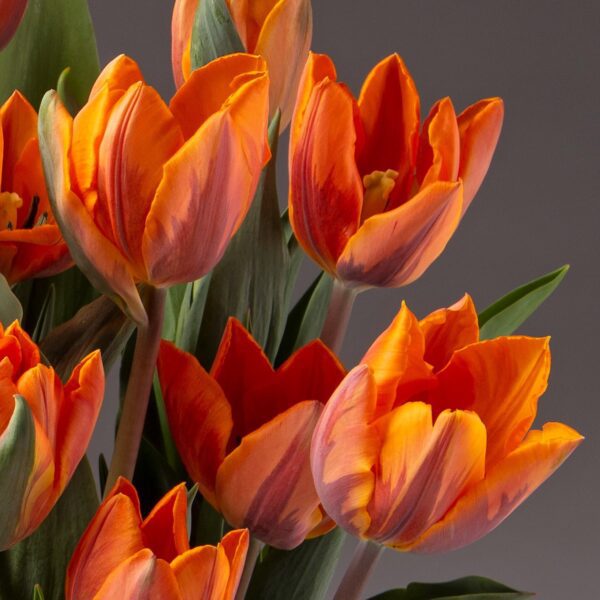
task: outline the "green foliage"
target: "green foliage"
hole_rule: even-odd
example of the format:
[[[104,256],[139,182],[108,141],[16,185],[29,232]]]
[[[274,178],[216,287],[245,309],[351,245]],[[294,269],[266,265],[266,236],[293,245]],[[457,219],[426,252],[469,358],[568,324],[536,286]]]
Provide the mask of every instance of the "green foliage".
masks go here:
[[[0,274],[0,322],[5,328],[15,320],[21,320],[23,315],[23,309],[18,298],[11,289],[5,277]]]

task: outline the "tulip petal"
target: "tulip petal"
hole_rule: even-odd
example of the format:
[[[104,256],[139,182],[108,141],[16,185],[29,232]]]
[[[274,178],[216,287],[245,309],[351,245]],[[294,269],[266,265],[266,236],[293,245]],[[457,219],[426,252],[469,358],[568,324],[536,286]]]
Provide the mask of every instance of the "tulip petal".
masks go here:
[[[409,196],[412,186],[413,173],[416,162],[420,120],[420,101],[414,82],[405,64],[396,53],[383,60],[373,68],[365,80],[358,102],[365,133],[365,143],[357,159],[361,175],[367,175],[377,170],[382,171],[393,169],[399,174],[389,200],[389,206],[393,208],[403,203]]]
[[[123,257],[112,243],[101,233],[80,199],[71,191],[69,155],[71,140],[72,119],[58,98],[57,93],[50,91],[44,97],[40,110],[39,132],[40,144],[54,214],[59,224],[74,259],[98,289],[113,298],[118,295],[135,321],[144,324],[147,320],[147,316],[128,266]]]
[[[559,423],[549,423],[544,426],[542,431],[531,431],[521,445],[493,467],[486,475],[485,479],[470,489],[449,511],[444,518],[404,549],[419,552],[429,553],[453,550],[467,545],[477,540],[495,528],[553,473],[581,442],[583,438],[574,430]]]
[[[431,399],[436,413],[446,408],[473,410],[480,416],[488,432],[487,465],[493,464],[517,447],[531,427],[537,411],[537,400],[546,390],[550,367],[549,339],[520,337],[515,336],[495,339],[474,344],[455,352],[447,367],[438,374],[439,385]]]
[[[40,354],[39,349],[25,330],[23,330],[17,320],[8,327],[4,333],[4,340],[15,338],[18,344],[19,350],[19,363],[12,362],[14,367],[13,376],[15,379],[21,374],[27,370],[34,367],[40,363]],[[4,354],[0,349],[0,357]],[[0,341],[0,348],[3,346]]]
[[[223,255],[231,238],[235,234],[246,215],[256,190],[262,169],[269,157],[266,135],[268,111],[268,77],[262,74],[242,85],[230,98],[223,109],[209,118],[164,167],[164,173],[146,221],[143,243],[143,253],[149,279],[159,286],[196,280],[211,270]]]
[[[225,594],[223,600],[234,600],[244,568],[249,544],[249,533],[247,529],[231,531],[224,536],[219,545],[224,549],[230,565],[230,574]]]
[[[0,0],[0,50],[4,49],[11,40],[17,29],[22,19],[28,4],[27,0]]]
[[[457,228],[462,210],[462,183],[437,182],[424,188],[408,202],[393,210],[372,216],[365,221],[356,234],[352,236],[337,263],[337,271],[340,278],[349,283],[361,286],[396,287],[407,285],[418,279],[441,253]]]
[[[96,80],[90,92],[90,99],[94,98],[101,91],[106,88],[111,91],[118,91],[125,92],[129,87],[138,82],[144,82],[144,78],[136,61],[125,55],[121,54],[108,63],[103,69]]]
[[[463,298],[450,307],[435,311],[420,321],[419,325],[425,338],[425,359],[437,372],[448,363],[454,352],[468,345],[479,341],[479,329],[477,312],[470,296],[466,293]]]
[[[329,273],[335,272],[335,264],[350,238],[358,230],[362,208],[363,186],[355,162],[355,148],[357,137],[354,124],[355,120],[356,104],[348,89],[325,78],[313,90],[294,144],[290,147],[290,186],[289,217],[296,236],[307,254]]]
[[[461,155],[459,175],[464,184],[464,193],[463,214],[467,209],[481,185],[490,165],[501,131],[504,115],[504,108],[503,101],[497,97],[492,99],[482,100],[469,107],[459,115],[458,121],[461,143]]]
[[[194,481],[198,483],[201,493],[211,504],[216,505],[214,491],[217,469],[224,459],[233,424],[231,414],[231,409],[222,390],[214,379],[204,370],[193,356],[178,349],[171,343],[162,341],[157,364],[161,387],[174,440],[186,469]]]
[[[180,88],[189,75],[189,52],[196,11],[200,0],[175,0],[172,16],[171,29],[171,54],[173,75],[176,87]],[[184,68],[187,62],[188,69]]]
[[[281,3],[281,0],[228,0],[227,2],[238,33],[246,48],[250,51],[254,52],[262,28],[271,12],[275,6]]]
[[[310,469],[310,441],[322,407],[321,403],[316,401],[305,401],[294,406],[257,430],[244,437],[238,447],[226,457],[217,474],[216,490],[220,509],[227,521],[235,527],[246,527],[260,540],[280,549],[291,549],[302,543],[308,533],[317,523],[312,520],[314,510],[319,504]]]
[[[361,535],[369,528],[370,518],[367,508],[374,490],[374,474],[372,469],[377,459],[379,441],[373,429],[368,427],[375,414],[377,393],[374,377],[367,365],[360,365],[349,372],[327,403],[314,432],[311,449],[311,464],[316,489],[326,512],[344,529],[354,535]]]

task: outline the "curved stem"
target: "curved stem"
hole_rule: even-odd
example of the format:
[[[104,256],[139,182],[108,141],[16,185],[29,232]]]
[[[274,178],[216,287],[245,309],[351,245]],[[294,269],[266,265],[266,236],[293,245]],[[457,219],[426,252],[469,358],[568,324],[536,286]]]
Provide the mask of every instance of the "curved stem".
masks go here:
[[[264,545],[264,544],[251,535],[244,568],[235,598],[235,600],[244,600],[249,587],[256,563]]]
[[[343,343],[355,299],[358,292],[354,289],[349,288],[336,279],[333,286],[332,294],[327,314],[320,338],[334,353],[339,354]]]
[[[334,600],[358,600],[362,593],[379,557],[383,551],[384,546],[367,541],[365,542],[360,542],[356,548],[351,562],[343,577],[341,582],[334,596]]]
[[[132,479],[141,441],[162,331],[166,289],[150,288],[145,304],[148,316],[148,326],[138,328],[132,365],[118,428],[113,455],[106,483],[105,495],[111,490],[119,476]]]

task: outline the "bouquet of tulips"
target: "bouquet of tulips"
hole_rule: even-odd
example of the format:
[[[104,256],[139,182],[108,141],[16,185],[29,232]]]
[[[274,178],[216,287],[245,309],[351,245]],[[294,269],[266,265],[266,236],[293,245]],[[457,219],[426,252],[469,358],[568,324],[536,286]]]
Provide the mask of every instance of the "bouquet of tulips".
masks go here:
[[[87,0],[0,0],[0,598],[4,600],[190,600],[363,598],[366,580],[383,549],[434,554],[472,544],[497,526],[566,460],[583,438],[561,422],[531,429],[550,371],[549,340],[513,334],[559,284],[566,267],[519,287],[478,314],[470,295],[420,318],[405,304],[356,365],[343,366],[338,357],[356,296],[376,287],[402,288],[419,278],[444,249],[474,199],[489,168],[502,127],[502,99],[481,99],[457,114],[449,97],[437,101],[423,120],[418,93],[409,70],[397,54],[373,66],[357,98],[337,77],[332,57],[311,53],[312,16],[310,0],[175,0],[172,19],[172,65],[177,91],[167,104],[146,81],[135,60],[121,54],[100,69]],[[529,595],[480,576],[443,583],[414,583],[376,596],[382,599],[523,598]],[[85,455],[105,396],[105,372],[119,369],[121,393],[112,456],[91,466]],[[282,205],[277,195],[276,159],[285,160],[279,137],[289,129],[289,195]],[[345,538],[357,538],[356,553],[336,589],[330,589]],[[300,289],[299,268],[306,255],[320,270],[307,289]]]

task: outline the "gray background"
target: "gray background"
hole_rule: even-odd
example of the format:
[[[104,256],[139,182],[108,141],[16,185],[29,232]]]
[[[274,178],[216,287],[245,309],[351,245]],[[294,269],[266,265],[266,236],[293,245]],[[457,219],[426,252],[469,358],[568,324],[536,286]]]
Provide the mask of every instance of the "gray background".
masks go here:
[[[544,600],[591,599],[600,597],[596,583],[599,565],[600,507],[600,399],[597,385],[600,330],[597,303],[600,276],[598,231],[599,221],[599,59],[600,3],[596,0],[468,0],[314,0],[314,50],[333,55],[340,77],[357,91],[365,74],[380,59],[396,50],[404,57],[420,91],[424,114],[435,99],[450,94],[458,111],[482,97],[500,95],[506,100],[506,119],[501,141],[488,178],[446,252],[418,282],[406,289],[370,291],[358,298],[342,357],[348,367],[354,364],[377,334],[389,323],[404,297],[418,316],[453,302],[469,290],[480,309],[514,287],[567,262],[573,266],[561,288],[522,329],[529,335],[552,335],[553,366],[550,389],[540,402],[539,422],[554,420],[566,422],[586,435],[588,439],[552,479],[491,535],[466,549],[439,556],[423,557],[386,552],[371,579],[369,591],[373,593],[414,580],[438,581],[470,574],[486,575],[522,589],[536,591]],[[122,51],[139,60],[147,79],[168,98],[172,92],[170,60],[170,1],[161,0],[90,0],[103,63]],[[92,458],[109,447],[114,406],[107,405],[91,450]]]

